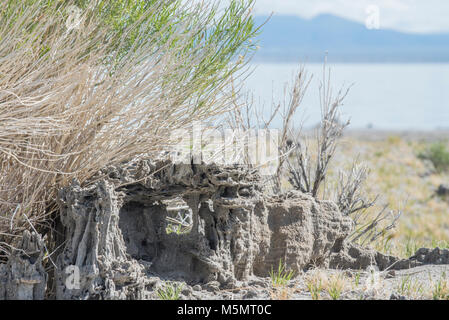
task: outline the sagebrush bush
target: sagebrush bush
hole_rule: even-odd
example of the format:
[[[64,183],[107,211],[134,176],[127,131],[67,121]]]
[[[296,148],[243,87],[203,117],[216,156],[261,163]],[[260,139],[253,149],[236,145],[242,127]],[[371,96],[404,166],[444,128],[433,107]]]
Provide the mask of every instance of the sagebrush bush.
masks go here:
[[[102,167],[126,161],[143,154],[155,154],[172,142],[170,135],[176,129],[188,127],[192,121],[204,120],[226,111],[229,105],[227,89],[231,80],[245,70],[245,58],[256,46],[250,41],[256,32],[251,15],[253,0],[231,0],[224,9],[219,10],[219,3],[208,4],[175,0],[137,0],[133,1],[113,0],[80,1],[72,0],[7,0],[0,4],[0,253],[7,254],[13,239],[21,234],[24,229],[41,231],[49,228],[50,218],[54,213],[57,190],[75,179],[83,183]]]
[[[448,144],[443,142],[436,142],[429,145],[425,151],[418,153],[418,157],[423,160],[429,160],[433,165],[435,169],[438,173],[449,171],[449,151]]]

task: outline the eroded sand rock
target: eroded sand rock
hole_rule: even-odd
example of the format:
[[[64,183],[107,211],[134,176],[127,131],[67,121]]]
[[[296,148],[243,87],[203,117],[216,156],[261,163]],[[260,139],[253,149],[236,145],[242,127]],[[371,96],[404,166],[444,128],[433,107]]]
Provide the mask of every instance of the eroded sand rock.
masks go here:
[[[352,229],[352,221],[340,213],[335,205],[330,202],[318,202],[311,197],[298,192],[269,197],[263,196],[260,180],[256,172],[250,172],[238,166],[222,168],[215,165],[190,165],[159,162],[142,161],[126,167],[106,169],[96,183],[83,189],[76,183],[62,191],[60,199],[61,221],[67,231],[65,237],[68,241],[58,260],[57,285],[56,297],[65,299],[78,298],[141,298],[148,285],[146,281],[148,275],[153,275],[166,279],[182,280],[191,283],[208,283],[216,280],[222,286],[231,286],[236,280],[244,280],[253,275],[267,276],[272,267],[276,267],[281,259],[289,269],[297,271],[312,265],[321,265],[337,242],[342,242]],[[190,232],[184,234],[166,233],[167,209],[163,201],[177,197],[183,198],[192,211],[193,224]],[[66,281],[72,274],[65,272],[74,266],[80,271],[79,289],[67,289]]]
[[[383,254],[375,250],[364,248],[349,242],[344,242],[341,248],[339,248],[330,254],[328,262],[328,267],[334,269],[342,269],[363,270],[371,266],[377,267],[380,271],[392,268],[398,267],[399,258]]]
[[[0,300],[4,299],[11,300],[42,300],[45,296],[47,280],[47,273],[42,265],[42,261],[44,254],[44,243],[40,235],[25,231],[22,238],[8,259],[7,264],[0,265]]]
[[[437,248],[432,249],[426,248],[419,248],[414,255],[407,259],[400,259],[394,256],[386,255],[372,249],[364,248],[352,243],[344,242],[341,248],[330,254],[327,266],[334,269],[345,269],[362,270],[372,266],[377,267],[380,271],[387,270],[402,270],[427,265],[442,265],[449,264],[449,250]]]
[[[60,200],[61,210],[61,221],[65,228],[65,234],[66,244],[62,253],[58,256],[57,263],[58,268],[55,272],[56,278],[56,299],[143,299],[145,280],[142,271],[142,266],[128,256],[124,242],[119,226],[119,210],[122,204],[121,200],[114,191],[114,186],[108,182],[103,180],[90,187],[82,188],[74,182],[69,192],[63,192]]]
[[[339,248],[334,248],[333,252],[330,255],[328,261],[328,267],[334,269],[342,269],[363,270],[371,266],[376,266],[380,271],[390,268],[394,268],[394,266],[398,264],[399,260],[397,257],[386,255],[371,249],[361,247],[353,243],[347,242],[343,242]]]
[[[426,248],[422,248],[418,249],[416,253],[411,257],[406,260],[410,261],[413,267],[418,266],[430,264],[440,265],[445,264],[449,264],[449,249],[441,249],[437,247],[433,249]]]
[[[183,298],[219,297],[232,298],[239,290],[241,298],[268,297],[269,275],[272,268],[276,268],[281,260],[287,270],[293,270],[298,275],[312,268],[350,269],[363,270],[373,266],[381,270],[400,270],[428,264],[449,264],[449,251],[438,249],[420,249],[412,258],[403,260],[349,243],[346,239],[353,227],[353,220],[342,215],[334,203],[316,200],[311,196],[295,191],[279,195],[266,195],[258,173],[239,166],[221,167],[214,165],[175,164],[168,161],[140,161],[116,167],[105,168],[84,187],[74,181],[70,187],[61,190],[59,198],[60,220],[64,234],[59,244],[62,248],[56,260],[57,267],[54,272],[55,299],[137,299],[158,298],[157,291],[166,280],[184,283]],[[43,242],[39,235],[25,233],[18,250],[13,252],[6,264],[0,265],[0,299],[44,299],[47,278],[41,263],[44,253]],[[191,227],[185,232],[167,232],[167,218],[174,209],[167,206],[169,202],[182,203],[190,213]],[[263,294],[238,289],[257,282]]]
[[[270,230],[270,249],[263,259],[262,270],[258,275],[265,276],[267,271],[278,264],[281,258],[288,267],[296,272],[306,268],[323,266],[332,248],[345,239],[352,229],[352,220],[342,215],[334,203],[327,201],[317,201],[307,195],[294,191],[283,195],[270,197],[266,201],[268,220],[268,226]]]

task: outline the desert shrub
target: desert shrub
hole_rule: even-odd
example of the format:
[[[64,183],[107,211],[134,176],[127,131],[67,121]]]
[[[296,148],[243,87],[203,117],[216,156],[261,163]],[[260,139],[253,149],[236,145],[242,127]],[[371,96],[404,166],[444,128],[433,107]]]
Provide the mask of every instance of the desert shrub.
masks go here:
[[[328,171],[337,150],[338,145],[345,129],[349,125],[349,121],[341,121],[340,116],[340,108],[350,88],[338,90],[335,95],[331,89],[330,76],[330,70],[326,71],[326,64],[323,68],[323,79],[320,84],[319,92],[320,98],[321,120],[312,137],[315,141],[314,148],[309,147],[309,138],[302,136],[300,131],[294,134],[290,145],[282,144],[283,154],[289,154],[285,161],[288,180],[293,188],[309,194],[316,198],[322,197],[335,201],[343,215],[352,216],[355,223],[355,230],[350,236],[351,240],[364,244],[376,241],[387,234],[394,227],[401,214],[388,210],[386,205],[373,217],[367,214],[367,210],[375,205],[378,197],[370,198],[364,191],[364,186],[369,173],[369,168],[361,164],[355,159],[352,166],[349,170],[340,170],[336,183],[326,184],[328,177]]]
[[[7,254],[13,239],[21,234],[24,229],[48,230],[54,213],[57,190],[75,179],[83,183],[104,166],[121,163],[144,154],[154,155],[172,142],[170,135],[173,130],[187,127],[192,121],[208,119],[227,110],[229,82],[245,71],[246,58],[256,46],[250,41],[257,31],[250,14],[254,1],[233,0],[223,9],[219,10],[219,2],[209,4],[167,0],[105,1],[8,0],[0,4],[0,145],[0,244],[0,250]],[[73,25],[66,22],[72,18],[74,8],[80,10]]]
[[[283,122],[279,134],[279,141],[275,141],[279,149],[279,154],[276,171],[274,175],[267,177],[265,185],[268,191],[276,193],[282,191],[282,183],[285,176],[285,172],[284,168],[288,159],[293,151],[291,139],[292,131],[292,125],[296,113],[301,104],[311,79],[302,65],[296,74],[295,74],[291,83],[285,85],[285,97],[282,102],[272,101],[271,106],[271,110],[267,111],[264,105],[255,106],[253,95],[247,94],[243,102],[236,99],[237,95],[233,94],[234,99],[233,103],[235,107],[228,113],[226,124],[236,132],[245,132],[256,129],[269,129],[275,119],[279,119]],[[248,166],[254,165],[245,158],[244,161]],[[246,139],[243,144],[247,143]]]
[[[306,139],[301,139],[299,133],[294,140],[295,143],[289,148],[291,152],[286,161],[288,168],[287,173],[289,181],[294,188],[317,197],[321,187],[326,178],[329,166],[338,146],[339,139],[342,135],[345,128],[349,125],[349,121],[341,122],[339,118],[339,109],[348,93],[350,89],[341,90],[334,96],[330,87],[330,70],[328,76],[324,75],[321,83],[319,92],[320,96],[321,120],[315,134],[316,142],[316,150],[311,152]]]
[[[344,215],[351,216],[355,223],[355,229],[349,238],[362,244],[373,242],[387,235],[396,225],[401,213],[389,210],[387,205],[382,207],[374,216],[368,213],[368,209],[376,204],[378,196],[371,197],[364,192],[364,187],[370,170],[355,159],[352,166],[349,170],[340,170],[336,183],[328,183],[328,170],[337,151],[340,140],[350,121],[342,121],[340,115],[340,109],[349,91],[350,87],[334,92],[331,85],[330,76],[330,70],[324,62],[323,67],[323,73],[319,88],[319,99],[321,114],[321,118],[319,123],[312,132],[304,132],[301,127],[294,127],[297,114],[309,85],[311,78],[304,67],[300,67],[290,84],[285,84],[284,99],[280,102],[272,101],[270,113],[263,110],[263,106],[255,107],[253,96],[247,96],[245,102],[234,101],[235,109],[230,114],[228,121],[229,126],[233,129],[243,131],[251,129],[266,129],[270,127],[275,119],[282,119],[282,124],[278,140],[279,156],[276,173],[267,179],[265,185],[270,192],[277,193],[290,188],[309,194],[318,199],[322,198],[334,201]]]
[[[429,160],[433,165],[436,171],[441,173],[449,170],[449,151],[447,143],[441,142],[436,142],[427,147],[425,151],[418,153],[418,158],[425,160]]]
[[[337,186],[334,199],[342,213],[347,216],[351,216],[355,224],[354,230],[349,237],[352,241],[356,241],[363,245],[369,243],[376,242],[376,246],[381,246],[384,252],[388,251],[388,247],[391,239],[387,232],[395,228],[397,222],[402,213],[388,210],[388,205],[384,205],[374,216],[370,214],[369,209],[375,206],[379,196],[369,197],[365,191],[365,186],[369,173],[369,168],[355,160],[349,170],[340,170],[337,179]]]

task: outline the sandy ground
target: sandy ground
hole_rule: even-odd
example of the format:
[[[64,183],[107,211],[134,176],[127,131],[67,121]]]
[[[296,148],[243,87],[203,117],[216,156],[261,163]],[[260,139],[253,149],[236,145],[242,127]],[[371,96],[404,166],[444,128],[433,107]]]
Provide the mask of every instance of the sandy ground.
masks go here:
[[[236,282],[233,288],[219,288],[218,283],[212,282],[207,284],[190,286],[185,283],[177,282],[170,283],[175,287],[179,286],[181,290],[179,298],[183,300],[253,300],[268,300],[272,299],[279,300],[373,300],[414,300],[449,299],[449,265],[426,265],[405,270],[380,272],[374,269],[358,271],[347,270],[343,271],[315,269],[298,275],[283,285],[273,285],[272,278],[255,278],[245,282]],[[156,291],[149,295],[149,299],[158,299]]]
[[[347,130],[345,133],[345,137],[354,138],[366,141],[382,141],[386,140],[390,137],[395,136],[399,137],[404,140],[409,141],[423,141],[430,142],[445,139],[449,139],[449,130],[418,131],[414,131],[410,130],[406,131],[380,130],[370,129],[355,129],[351,130]]]
[[[369,197],[379,196],[378,205],[368,210],[367,217],[373,216],[381,209],[384,204],[388,204],[391,211],[401,213],[396,229],[372,245],[377,249],[386,253],[407,257],[414,253],[418,247],[432,247],[449,248],[449,200],[438,197],[435,192],[440,184],[449,183],[449,173],[437,173],[430,162],[418,159],[418,154],[435,141],[449,141],[449,131],[415,132],[401,132],[366,130],[358,131],[347,131],[342,139],[329,173],[329,177],[327,183],[330,190],[335,190],[339,171],[349,170],[356,159],[358,163],[368,166],[370,173],[365,185],[365,194]]]

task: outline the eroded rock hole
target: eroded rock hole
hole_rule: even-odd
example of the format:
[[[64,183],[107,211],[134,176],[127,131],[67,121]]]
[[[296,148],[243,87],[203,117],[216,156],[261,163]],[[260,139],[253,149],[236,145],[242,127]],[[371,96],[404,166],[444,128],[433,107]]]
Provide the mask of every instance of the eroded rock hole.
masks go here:
[[[167,213],[166,218],[166,226],[165,230],[167,234],[172,234],[181,235],[190,233],[192,228],[193,221],[192,214],[193,214],[192,210],[185,201],[180,198],[174,198],[176,199],[166,200],[161,202],[166,206]]]
[[[161,240],[160,234],[164,231],[165,223],[166,209],[162,204],[156,203],[152,205],[144,204],[137,202],[128,202],[120,209],[120,219],[119,224],[128,253],[134,258],[138,260],[140,259],[152,262],[158,253],[159,244]]]
[[[225,187],[222,189],[221,196],[227,198],[233,198],[237,197],[238,186],[233,186],[231,187]]]
[[[196,256],[192,251],[200,241],[197,233],[192,233],[193,213],[190,207],[180,198],[158,201],[151,204],[138,202],[128,202],[120,210],[120,219],[119,224],[128,254],[138,261],[143,260],[149,273],[175,280],[196,281],[202,282],[209,273],[206,266]]]

